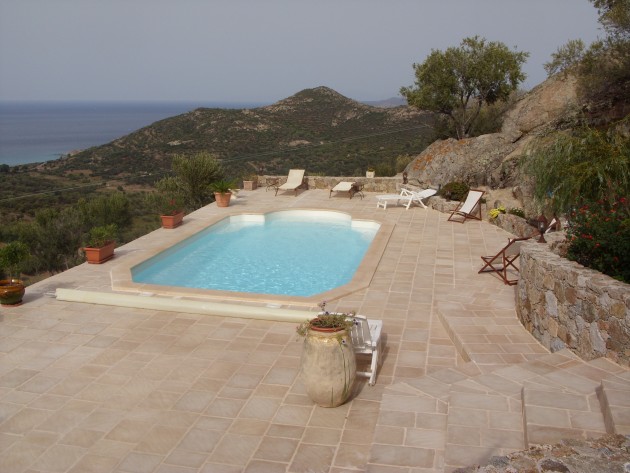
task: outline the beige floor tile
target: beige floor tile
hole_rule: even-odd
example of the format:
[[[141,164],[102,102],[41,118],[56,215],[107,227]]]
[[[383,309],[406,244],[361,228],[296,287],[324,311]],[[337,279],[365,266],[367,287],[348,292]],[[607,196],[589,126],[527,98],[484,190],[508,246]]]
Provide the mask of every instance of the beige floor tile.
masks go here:
[[[351,471],[437,473],[512,450],[523,440],[520,389],[525,384],[529,421],[545,422],[561,411],[568,416],[568,430],[565,416],[554,425],[529,425],[528,440],[548,440],[567,433],[583,436],[601,429],[597,397],[590,390],[604,375],[628,371],[608,362],[595,361],[586,367],[569,352],[549,354],[520,325],[514,311],[515,288],[504,286],[499,280],[477,275],[481,255],[503,244],[508,233],[485,223],[452,224],[434,210],[395,208],[376,212],[373,194],[362,199],[329,199],[326,191],[313,190],[281,199],[263,191],[244,194],[232,211],[307,207],[340,209],[367,219],[378,218],[396,225],[369,287],[330,302],[331,308],[357,311],[384,321],[384,348],[376,386],[370,387],[360,378],[350,402],[336,409],[318,408],[310,401],[298,376],[302,345],[294,332],[295,324],[72,303],[42,297],[32,299],[0,322],[0,463],[23,471],[47,454],[54,471],[84,473],[108,471],[133,472],[300,472],[312,469],[335,473]],[[187,217],[186,224],[175,232],[157,231],[120,249],[115,264],[154,245],[168,246],[205,225],[220,210],[211,205]],[[33,286],[31,294],[43,286],[83,287],[110,292],[110,265],[94,268],[82,265]],[[461,442],[444,450],[445,440]],[[530,365],[515,366],[529,360],[540,360]]]

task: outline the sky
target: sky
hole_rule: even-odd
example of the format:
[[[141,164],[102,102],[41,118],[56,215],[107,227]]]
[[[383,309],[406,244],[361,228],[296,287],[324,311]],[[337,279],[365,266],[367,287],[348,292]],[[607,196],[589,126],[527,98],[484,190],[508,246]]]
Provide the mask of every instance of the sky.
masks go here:
[[[400,87],[414,84],[413,63],[422,63],[432,51],[459,45],[463,38],[477,35],[491,41],[500,41],[510,48],[531,53],[523,69],[528,77],[522,87],[529,90],[547,78],[543,66],[560,45],[578,38],[589,44],[603,34],[593,4],[585,0],[0,0],[0,100],[57,101],[180,101],[272,103],[307,88],[327,86],[348,97],[365,102],[399,96]]]

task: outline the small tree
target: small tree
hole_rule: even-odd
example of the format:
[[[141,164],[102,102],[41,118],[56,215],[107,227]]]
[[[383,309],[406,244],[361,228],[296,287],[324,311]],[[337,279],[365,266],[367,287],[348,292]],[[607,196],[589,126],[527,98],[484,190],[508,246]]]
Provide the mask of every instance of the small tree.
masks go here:
[[[173,158],[172,167],[175,174],[174,178],[174,184],[177,188],[179,193],[184,199],[184,204],[192,210],[196,210],[212,202],[213,198],[213,194],[210,188],[211,183],[222,179],[224,175],[222,167],[214,155],[206,152],[200,152],[188,157],[179,155]]]
[[[434,111],[448,118],[455,126],[456,134],[459,139],[469,136],[470,130],[478,117],[483,105],[506,100],[525,78],[521,68],[529,54],[525,52],[511,51],[502,42],[489,42],[477,36],[463,40],[459,47],[452,47],[443,52],[434,49],[422,64],[413,64],[416,79],[413,87],[402,87],[400,91],[410,105],[421,109]]]
[[[28,246],[22,242],[18,241],[14,241],[0,247],[0,268],[4,268],[7,273],[7,276],[11,279],[18,279],[22,270],[25,261],[30,255]]]
[[[552,57],[551,61],[544,64],[543,66],[549,77],[561,72],[565,72],[577,68],[585,55],[585,47],[584,42],[580,39],[568,41],[565,45],[559,47],[555,53],[552,53]]]

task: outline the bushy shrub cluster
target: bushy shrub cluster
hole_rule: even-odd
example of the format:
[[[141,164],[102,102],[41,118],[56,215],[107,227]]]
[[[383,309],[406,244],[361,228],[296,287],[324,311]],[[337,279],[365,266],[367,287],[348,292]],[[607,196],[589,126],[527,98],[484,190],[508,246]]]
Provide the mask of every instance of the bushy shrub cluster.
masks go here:
[[[453,200],[462,201],[466,196],[469,190],[469,186],[462,182],[458,182],[454,181],[448,183],[442,187],[438,193],[439,196],[449,199]]]
[[[614,278],[630,284],[630,205],[626,198],[622,197],[615,200],[612,204],[602,200],[582,205],[579,209],[572,211],[568,232],[569,242],[567,257],[587,267],[597,270]]]
[[[514,207],[516,208],[511,208],[506,212],[509,214],[517,216],[522,218],[526,218],[526,215],[524,209]]]

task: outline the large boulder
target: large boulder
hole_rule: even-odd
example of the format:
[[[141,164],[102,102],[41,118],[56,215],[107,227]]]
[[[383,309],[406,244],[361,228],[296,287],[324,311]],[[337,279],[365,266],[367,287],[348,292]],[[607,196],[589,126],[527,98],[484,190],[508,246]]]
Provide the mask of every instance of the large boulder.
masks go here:
[[[417,180],[424,185],[442,185],[452,181],[462,181],[477,185],[496,186],[500,183],[495,181],[494,172],[500,166],[503,159],[515,149],[516,145],[503,134],[495,133],[467,139],[458,140],[454,139],[440,140],[433,143],[409,164],[406,170],[410,179]]]
[[[442,185],[452,181],[463,181],[472,186],[485,186],[489,188],[502,188],[520,185],[519,193],[531,188],[527,183],[526,177],[520,175],[518,162],[526,147],[536,135],[575,110],[577,103],[575,77],[559,75],[547,80],[522,97],[506,114],[501,132],[462,140],[449,139],[436,141],[428,147],[407,166],[406,170],[410,179],[419,181],[421,185]],[[522,198],[531,200],[527,194]]]
[[[501,133],[507,135],[511,140],[515,141],[544,127],[573,111],[577,107],[576,81],[575,76],[559,74],[546,80],[521,98],[506,114],[502,126]]]

